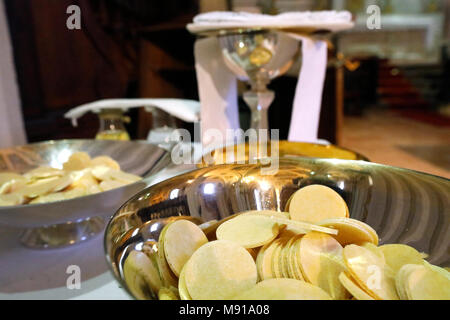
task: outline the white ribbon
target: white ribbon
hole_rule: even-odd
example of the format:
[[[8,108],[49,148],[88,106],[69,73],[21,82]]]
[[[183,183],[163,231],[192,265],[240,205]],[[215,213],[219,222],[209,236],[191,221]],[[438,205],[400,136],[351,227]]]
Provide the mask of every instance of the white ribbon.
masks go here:
[[[196,64],[195,64],[201,108],[201,121],[202,143],[205,145],[212,142],[203,139],[203,134],[212,129],[218,130],[226,138],[226,129],[236,129],[240,128],[238,110],[237,81],[236,77],[227,67],[224,62],[219,44],[217,38],[205,38],[196,41],[194,49]]]
[[[317,142],[323,89],[326,74],[327,60],[327,43],[321,40],[315,41],[307,37],[301,37],[296,35],[294,36],[302,41],[302,64],[297,85],[294,99],[289,132],[288,139],[290,141]]]

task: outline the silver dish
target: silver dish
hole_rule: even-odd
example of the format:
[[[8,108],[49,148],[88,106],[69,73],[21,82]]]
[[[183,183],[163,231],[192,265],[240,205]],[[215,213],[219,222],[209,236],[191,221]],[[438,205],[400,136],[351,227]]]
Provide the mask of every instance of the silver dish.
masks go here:
[[[44,248],[64,246],[86,240],[99,233],[103,230],[107,219],[125,201],[148,185],[145,179],[123,187],[100,193],[67,200],[41,204],[30,204],[7,207],[0,207],[0,224],[20,228],[26,228],[21,238],[23,244],[35,248]],[[60,140],[32,144],[0,150],[0,171],[12,171],[22,173],[39,166],[44,165],[55,167],[61,167],[71,154],[77,151],[85,151],[92,157],[100,155],[110,156],[118,162],[123,170],[144,177],[148,177],[166,166],[170,160],[167,151],[157,146],[145,143],[122,141],[79,140]]]
[[[380,243],[404,243],[429,254],[428,262],[438,265],[450,267],[450,180],[409,170],[362,161],[327,159],[285,158],[279,160],[279,169],[274,175],[265,175],[261,173],[262,164],[248,164],[220,165],[203,168],[163,181],[140,192],[129,200],[118,210],[110,221],[105,232],[104,243],[107,260],[115,276],[124,288],[127,288],[122,272],[123,263],[130,250],[140,250],[145,241],[158,241],[159,234],[170,217],[183,215],[199,222],[225,218],[234,213],[246,210],[262,209],[283,210],[290,195],[298,189],[309,184],[321,184],[329,186],[341,194],[348,204],[351,217],[366,222],[376,230],[380,238]],[[154,298],[154,292],[147,297]]]

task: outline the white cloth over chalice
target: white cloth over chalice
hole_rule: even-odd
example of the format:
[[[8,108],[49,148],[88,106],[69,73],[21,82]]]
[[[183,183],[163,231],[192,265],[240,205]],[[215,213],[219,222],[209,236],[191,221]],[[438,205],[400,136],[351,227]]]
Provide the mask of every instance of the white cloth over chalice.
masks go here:
[[[188,30],[194,33],[200,33],[215,30],[239,28],[265,28],[282,32],[286,30],[288,35],[302,42],[302,63],[294,98],[288,141],[316,142],[319,122],[323,87],[327,64],[327,43],[322,40],[315,40],[307,36],[303,36],[287,31],[294,29],[299,30],[303,29],[328,30],[332,32],[339,31],[353,27],[351,14],[347,11],[317,11],[315,12],[295,12],[283,13],[275,16],[241,12],[212,12],[200,14],[195,17],[193,23],[188,25]],[[218,39],[214,37],[199,38],[195,44],[194,52],[195,56],[197,77],[201,107],[201,126],[202,134],[210,129],[220,130],[225,138],[227,129],[239,129],[237,85],[237,76],[225,65]],[[203,139],[203,145],[210,143]]]

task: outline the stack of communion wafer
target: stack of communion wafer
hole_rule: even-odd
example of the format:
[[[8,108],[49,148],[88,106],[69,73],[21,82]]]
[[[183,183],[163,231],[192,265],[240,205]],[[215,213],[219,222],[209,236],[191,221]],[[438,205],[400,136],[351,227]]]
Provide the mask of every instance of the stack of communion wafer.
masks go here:
[[[162,232],[158,243],[148,244],[144,251],[132,251],[125,260],[124,277],[129,289],[137,298],[144,299],[157,293],[159,299],[193,299],[208,300],[212,299],[279,300],[312,300],[347,299],[370,300],[423,299],[450,299],[450,273],[445,269],[430,264],[423,259],[427,256],[409,246],[401,244],[390,244],[378,246],[378,235],[368,224],[349,218],[347,205],[340,195],[330,188],[319,185],[311,185],[298,190],[289,200],[285,212],[267,211],[250,211],[237,214],[222,221],[213,221],[198,226],[192,222],[178,217],[166,225]]]
[[[63,165],[62,169],[45,166],[38,167],[27,172],[23,175],[11,172],[0,172],[0,206],[12,206],[24,204],[32,204],[45,203],[65,200],[106,191],[126,185],[141,180],[141,177],[121,171],[120,166],[116,161],[107,156],[99,156],[92,159],[86,152],[74,152]]]

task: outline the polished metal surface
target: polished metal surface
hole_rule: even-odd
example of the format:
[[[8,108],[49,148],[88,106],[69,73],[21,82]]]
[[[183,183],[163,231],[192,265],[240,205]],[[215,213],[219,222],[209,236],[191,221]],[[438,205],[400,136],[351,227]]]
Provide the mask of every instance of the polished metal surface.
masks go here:
[[[20,239],[21,243],[29,248],[40,249],[56,248],[71,245],[89,240],[96,236],[104,230],[106,219],[102,217],[93,217],[74,222],[70,222],[42,227],[27,229],[21,234]]]
[[[122,278],[122,263],[131,249],[141,250],[143,243],[147,241],[157,242],[161,230],[168,221],[178,216],[187,216],[201,221],[220,220],[240,211],[268,209],[283,211],[289,197],[298,189],[310,184],[324,184],[336,190],[347,202],[351,217],[366,222],[376,230],[380,238],[380,243],[404,243],[429,254],[428,262],[446,267],[450,266],[450,180],[409,170],[362,161],[327,159],[289,158],[280,158],[278,170],[271,175],[263,174],[262,170],[268,165],[256,164],[219,165],[203,168],[169,179],[145,189],[126,202],[116,213],[108,225],[104,236],[106,256],[113,272],[123,287],[127,288]]]
[[[321,144],[301,142],[293,142],[285,140],[280,140],[274,146],[277,148],[273,149],[270,141],[262,148],[264,145],[248,142],[241,144],[228,146],[211,151],[210,156],[206,159],[204,156],[201,163],[197,167],[230,163],[229,160],[232,159],[234,163],[250,163],[254,160],[266,157],[278,157],[282,158],[297,157],[323,158],[349,160],[359,160],[370,161],[367,157],[354,151],[330,144]]]
[[[282,32],[267,30],[262,29],[236,33],[227,33],[219,35],[218,39],[222,52],[225,63],[230,70],[242,81],[248,81],[252,89],[244,93],[243,98],[251,110],[251,122],[250,127],[254,129],[268,129],[268,124],[267,111],[274,98],[274,93],[267,89],[267,85],[272,79],[281,75],[288,71],[297,56],[299,52],[299,45],[298,41]]]
[[[22,236],[23,243],[31,247],[52,247],[75,243],[81,240],[85,240],[104,229],[98,227],[98,220],[110,217],[113,212],[125,201],[134,194],[147,186],[146,179],[123,187],[100,193],[67,200],[41,204],[30,204],[7,207],[0,207],[0,224],[29,229]],[[0,150],[0,171],[12,171],[22,173],[39,166],[44,165],[60,168],[72,153],[79,151],[87,152],[92,158],[99,155],[110,156],[118,162],[123,170],[146,178],[165,167],[170,161],[167,151],[157,146],[145,143],[124,141],[76,140],[59,140],[32,144]],[[93,220],[94,216],[100,218]]]

